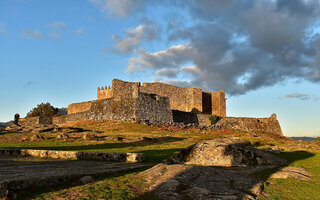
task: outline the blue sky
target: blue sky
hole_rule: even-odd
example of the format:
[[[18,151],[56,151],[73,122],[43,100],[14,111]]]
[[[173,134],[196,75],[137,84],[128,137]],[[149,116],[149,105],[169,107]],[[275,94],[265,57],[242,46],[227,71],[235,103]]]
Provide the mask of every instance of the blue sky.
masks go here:
[[[95,99],[98,86],[110,85],[113,77],[128,81],[138,81],[142,82],[161,81],[182,86],[195,86],[211,91],[223,89],[227,92],[227,116],[269,117],[273,112],[277,114],[285,136],[320,136],[320,84],[320,44],[319,40],[320,6],[318,1],[308,0],[245,0],[241,1],[195,0],[96,0],[67,1],[28,0],[0,0],[0,121],[9,121],[16,112],[23,116],[33,107],[42,102],[49,102],[56,107],[67,107],[67,104]]]

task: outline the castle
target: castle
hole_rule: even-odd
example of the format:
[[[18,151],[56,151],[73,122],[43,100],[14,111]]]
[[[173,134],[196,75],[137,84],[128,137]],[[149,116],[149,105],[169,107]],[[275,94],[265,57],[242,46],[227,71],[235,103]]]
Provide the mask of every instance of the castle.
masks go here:
[[[217,116],[220,120],[214,123],[220,128],[248,131],[270,132],[275,134],[282,135],[281,127],[275,114],[267,118],[252,118],[226,117],[226,103],[225,92],[222,90],[218,92],[208,92],[198,88],[193,88],[179,87],[172,85],[157,82],[153,83],[143,83],[141,86],[140,82],[127,82],[117,79],[112,79],[112,86],[98,87],[96,100],[70,104],[67,110],[68,114],[49,119],[41,117],[26,118],[22,119],[23,123],[28,124],[47,124],[45,123],[62,124],[78,121],[89,120],[99,121],[100,120],[118,120],[132,122],[147,122],[153,124],[171,124],[175,122],[187,124],[194,124],[207,127],[213,125],[210,116]]]
[[[112,87],[108,86],[102,87],[98,87],[97,94],[97,101],[107,99],[112,99],[119,101],[124,98],[138,99],[140,94],[148,95],[152,96],[165,97],[169,99],[169,105],[171,110],[175,110],[179,111],[197,113],[209,114],[224,117],[226,116],[226,100],[224,91],[222,90],[219,92],[209,92],[203,91],[199,88],[185,88],[158,82],[152,83],[143,83],[141,86],[140,82],[125,82],[117,79],[113,79],[112,83]],[[89,110],[93,101],[71,104],[68,107],[68,113],[70,114],[82,112]]]

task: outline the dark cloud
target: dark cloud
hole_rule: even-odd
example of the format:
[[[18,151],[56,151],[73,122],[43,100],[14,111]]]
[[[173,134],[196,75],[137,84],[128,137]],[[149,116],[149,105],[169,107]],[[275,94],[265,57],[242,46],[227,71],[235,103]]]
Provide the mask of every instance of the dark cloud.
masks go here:
[[[179,7],[189,14],[189,17],[178,17],[179,13],[175,13],[176,17],[168,18],[167,30],[168,36],[167,41],[175,45],[158,52],[144,52],[137,56],[129,59],[128,71],[151,69],[160,80],[168,78],[175,79],[181,72],[191,78],[190,84],[212,90],[224,89],[230,95],[238,95],[267,86],[271,86],[291,78],[320,82],[320,55],[319,30],[316,26],[320,20],[320,2],[316,0],[276,0],[272,1],[262,0],[187,0],[183,1],[173,0],[162,0],[161,4]],[[119,7],[108,7],[108,10],[127,10],[120,16],[126,16],[146,9],[150,5],[149,1],[127,0]],[[181,71],[181,67],[191,63],[195,66],[193,71]],[[123,9],[132,4],[134,1],[136,9]],[[193,23],[186,23],[189,18],[193,19]],[[155,1],[150,1],[154,5]],[[182,44],[177,45],[178,41]]]

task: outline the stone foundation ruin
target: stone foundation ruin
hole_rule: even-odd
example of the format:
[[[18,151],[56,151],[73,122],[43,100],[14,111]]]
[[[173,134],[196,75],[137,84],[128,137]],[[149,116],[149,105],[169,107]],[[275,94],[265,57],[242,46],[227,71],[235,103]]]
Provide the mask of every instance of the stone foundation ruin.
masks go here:
[[[227,129],[235,129],[243,131],[263,132],[267,132],[279,135],[282,135],[281,127],[275,114],[268,118],[244,118],[226,117],[226,103],[225,92],[222,90],[218,92],[208,92],[198,88],[191,88],[179,87],[159,82],[151,83],[143,83],[141,86],[140,82],[127,82],[117,79],[113,79],[112,86],[98,87],[97,92],[97,100],[70,104],[67,110],[69,114],[56,117],[52,119],[45,119],[40,117],[20,119],[22,123],[31,124],[60,124],[78,121],[89,120],[119,120],[131,122],[145,122],[153,124],[171,124],[175,122],[186,124],[194,124],[198,126],[213,127],[217,127]],[[214,115],[218,120],[214,122],[209,118]]]

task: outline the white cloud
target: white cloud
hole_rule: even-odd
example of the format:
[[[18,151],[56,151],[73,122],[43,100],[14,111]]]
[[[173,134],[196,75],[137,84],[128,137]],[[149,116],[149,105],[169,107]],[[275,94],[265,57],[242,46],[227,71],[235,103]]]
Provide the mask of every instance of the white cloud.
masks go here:
[[[172,18],[168,23],[169,30],[168,41],[182,44],[172,46],[162,51],[150,52],[145,52],[135,57],[129,58],[127,72],[133,72],[139,70],[151,69],[158,77],[169,78],[178,77],[181,72],[181,66],[190,63],[196,67],[197,72],[188,70],[182,72],[191,76],[191,84],[212,90],[224,89],[229,95],[238,95],[267,86],[271,86],[291,78],[308,80],[319,83],[320,79],[320,34],[315,34],[313,30],[318,30],[315,26],[320,20],[320,2],[316,0],[305,1],[301,0],[290,1],[282,0],[267,1],[263,0],[249,1],[234,1],[202,0],[196,1],[186,0],[182,3],[178,1],[162,1],[166,3],[183,9],[191,16],[178,19],[183,20],[193,19],[192,23],[182,22],[172,24]],[[142,5],[146,8],[149,5]],[[185,24],[193,24],[188,26]]]
[[[302,93],[292,93],[294,94],[289,94],[285,95],[285,98],[294,98],[304,100],[308,100],[310,97],[310,95]]]
[[[125,38],[120,38],[122,37],[116,35],[111,37],[116,43],[113,48],[112,50],[117,53],[123,54],[130,53],[135,51],[135,53],[138,49],[139,44],[143,41],[147,41],[149,42],[158,38],[159,38],[159,31],[157,27],[153,21],[149,19],[145,19],[143,24],[140,25],[132,29],[126,29],[125,33],[127,37]]]
[[[20,33],[21,35],[30,39],[40,39],[44,37],[42,33],[40,31],[36,30],[22,30]]]
[[[178,67],[183,64],[189,61],[193,53],[193,49],[190,45],[186,44],[187,45],[179,45],[173,46],[166,50],[152,53],[146,53],[142,54],[138,57],[130,58],[129,60],[129,64],[127,70],[129,72],[141,70],[143,70],[147,68],[151,68],[156,69],[172,67]]]
[[[49,36],[56,39],[60,39],[61,38],[63,33],[66,28],[67,30],[67,26],[65,22],[54,22],[52,23],[48,23],[47,26],[49,28],[50,32],[49,31]]]
[[[7,30],[6,29],[6,24],[4,22],[0,21],[0,34],[4,35],[8,34]]]
[[[107,12],[113,15],[115,15],[119,17],[125,17],[134,13],[137,12],[143,11],[145,9],[145,5],[152,2],[154,0],[90,0],[90,2],[97,6],[100,10],[102,12]]]
[[[79,28],[74,31],[75,33],[81,35],[79,34],[84,34],[85,32],[84,33],[84,29],[85,28],[81,27]]]

